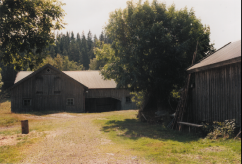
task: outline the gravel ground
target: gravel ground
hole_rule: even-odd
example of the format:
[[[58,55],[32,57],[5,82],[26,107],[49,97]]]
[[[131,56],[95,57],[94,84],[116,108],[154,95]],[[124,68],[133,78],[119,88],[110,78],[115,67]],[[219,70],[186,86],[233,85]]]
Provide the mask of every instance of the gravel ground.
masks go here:
[[[137,158],[137,157],[122,155],[122,152],[118,153],[103,151],[102,148],[103,145],[113,145],[112,141],[105,137],[105,135],[101,133],[99,127],[98,127],[91,123],[93,119],[97,119],[100,115],[98,114],[80,115],[73,117],[67,113],[62,115],[58,114],[56,118],[63,120],[63,123],[71,120],[71,124],[68,127],[62,128],[61,127],[55,131],[49,132],[45,139],[41,142],[33,146],[27,156],[28,157],[21,162],[24,163],[49,163],[47,164],[56,163],[64,163],[62,164],[74,163],[91,164],[98,163],[102,164],[113,163],[123,164],[148,163],[143,160]],[[130,151],[128,150],[122,150],[125,151]],[[54,115],[50,117],[54,117]]]

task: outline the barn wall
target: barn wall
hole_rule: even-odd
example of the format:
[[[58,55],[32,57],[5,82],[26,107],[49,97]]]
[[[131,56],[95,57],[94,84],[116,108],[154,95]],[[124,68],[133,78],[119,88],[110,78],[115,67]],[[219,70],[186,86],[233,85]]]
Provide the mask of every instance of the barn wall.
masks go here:
[[[85,103],[84,98],[84,86],[60,73],[53,70],[47,72],[46,69],[32,77],[22,82],[11,90],[12,92],[11,108],[12,112],[17,112],[46,111],[58,111],[79,112],[84,112]],[[23,106],[23,99],[31,99],[31,106]],[[67,98],[74,98],[74,106],[67,105]]]
[[[216,121],[223,121],[227,119],[236,119],[237,124],[241,125],[241,62],[229,65],[200,72],[195,73],[195,87],[192,91],[192,102],[193,114],[194,122],[198,122],[205,121],[209,122]]]
[[[126,97],[130,97],[130,92],[128,90],[124,89],[89,89],[87,94],[86,92],[85,97],[88,98],[113,98],[121,101],[121,110],[136,109],[136,104],[133,102],[126,102]]]

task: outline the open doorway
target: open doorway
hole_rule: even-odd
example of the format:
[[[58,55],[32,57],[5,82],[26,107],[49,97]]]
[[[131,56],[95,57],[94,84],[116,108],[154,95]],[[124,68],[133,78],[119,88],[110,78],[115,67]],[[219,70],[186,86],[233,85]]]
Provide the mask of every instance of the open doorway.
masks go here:
[[[102,112],[113,111],[120,110],[121,108],[121,101],[113,98],[86,98],[85,103],[85,111],[90,113],[97,112]]]

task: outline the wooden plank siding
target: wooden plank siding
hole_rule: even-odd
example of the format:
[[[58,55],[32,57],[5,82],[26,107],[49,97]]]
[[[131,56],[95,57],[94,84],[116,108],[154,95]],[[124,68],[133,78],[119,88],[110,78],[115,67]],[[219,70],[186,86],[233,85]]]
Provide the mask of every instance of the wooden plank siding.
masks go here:
[[[85,106],[84,87],[79,83],[74,80],[69,78],[62,74],[53,70],[46,72],[46,69],[45,69],[34,76],[24,81],[17,86],[11,89],[12,95],[11,108],[12,112],[21,112],[42,111],[40,112],[47,111],[58,111],[79,112],[84,112]],[[67,98],[74,98],[74,105],[66,105]],[[31,106],[24,106],[23,103],[24,99],[31,99]]]
[[[210,122],[215,121],[223,121],[227,119],[236,119],[236,123],[241,126],[241,62],[238,63],[211,69],[204,71],[199,72],[195,72],[195,89],[194,87],[191,93],[192,95],[192,108],[193,118],[195,123],[199,123],[202,121]]]

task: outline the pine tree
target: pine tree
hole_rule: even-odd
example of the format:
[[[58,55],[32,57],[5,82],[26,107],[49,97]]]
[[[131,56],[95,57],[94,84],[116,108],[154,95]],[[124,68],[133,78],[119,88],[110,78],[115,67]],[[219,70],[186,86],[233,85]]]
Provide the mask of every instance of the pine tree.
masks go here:
[[[67,32],[65,37],[64,35],[64,41],[63,45],[64,49],[68,52],[69,51],[70,37],[68,32]]]
[[[89,30],[87,38],[88,51],[90,51],[91,50],[93,46],[92,35],[91,31]]]
[[[50,56],[55,57],[56,55],[55,46],[51,45],[50,47],[49,54]]]
[[[102,42],[106,41],[105,40],[104,36],[104,32],[102,31],[99,37],[99,40]]]
[[[96,35],[95,33],[94,37],[93,41],[94,39],[94,48],[96,45],[96,43],[98,39]]]
[[[81,51],[83,62],[84,63],[82,63],[85,69],[88,70],[89,69],[89,65],[90,61],[88,55],[88,47],[86,38],[84,32],[82,34],[81,50]]]
[[[70,41],[71,43],[75,42],[75,39],[73,31],[72,30],[71,35]]]
[[[89,29],[87,41],[88,47],[88,55],[89,59],[93,59],[95,56],[93,51],[94,43],[92,39],[92,34],[90,30]]]
[[[77,39],[76,40],[78,44],[81,44],[81,38],[79,33],[77,33]]]

